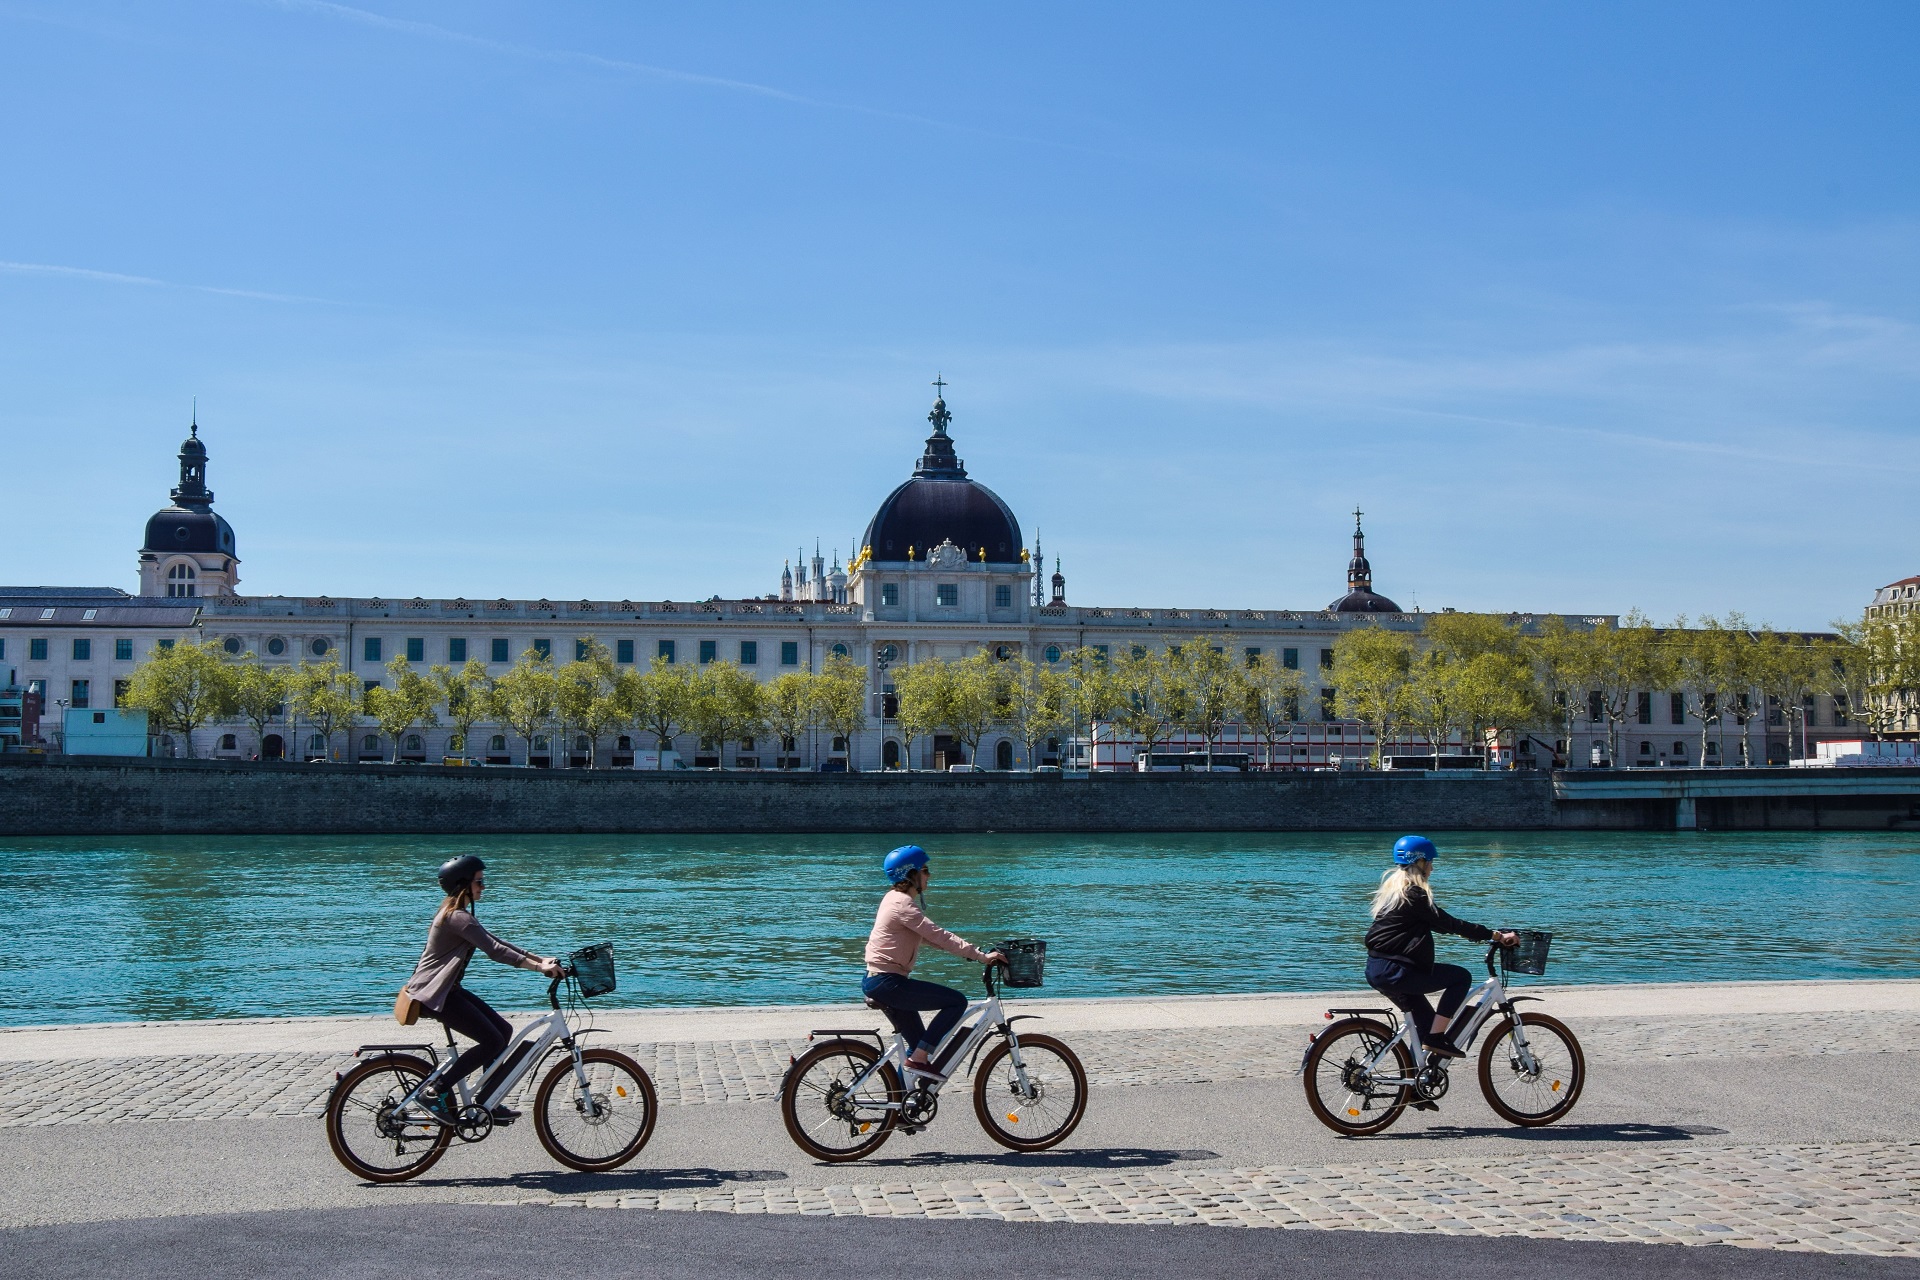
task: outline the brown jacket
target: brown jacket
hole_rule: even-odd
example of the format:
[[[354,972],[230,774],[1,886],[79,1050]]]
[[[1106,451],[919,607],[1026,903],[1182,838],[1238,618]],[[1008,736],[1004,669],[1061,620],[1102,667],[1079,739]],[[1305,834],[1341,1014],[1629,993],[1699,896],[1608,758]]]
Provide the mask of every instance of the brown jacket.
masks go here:
[[[469,910],[458,909],[440,914],[431,925],[426,945],[412,977],[405,988],[408,994],[437,1015],[448,995],[460,985],[469,961],[477,948],[498,962],[521,968],[535,968],[533,957],[528,953],[496,937],[481,925]]]

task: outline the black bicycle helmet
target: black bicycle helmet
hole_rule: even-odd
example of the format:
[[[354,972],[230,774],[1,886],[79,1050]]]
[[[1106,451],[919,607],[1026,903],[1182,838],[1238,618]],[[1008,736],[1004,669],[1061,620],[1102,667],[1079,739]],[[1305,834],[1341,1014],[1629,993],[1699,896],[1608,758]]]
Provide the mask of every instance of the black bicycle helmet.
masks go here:
[[[474,877],[485,869],[485,863],[477,855],[462,855],[446,861],[438,870],[438,881],[445,894],[454,895],[467,885]]]

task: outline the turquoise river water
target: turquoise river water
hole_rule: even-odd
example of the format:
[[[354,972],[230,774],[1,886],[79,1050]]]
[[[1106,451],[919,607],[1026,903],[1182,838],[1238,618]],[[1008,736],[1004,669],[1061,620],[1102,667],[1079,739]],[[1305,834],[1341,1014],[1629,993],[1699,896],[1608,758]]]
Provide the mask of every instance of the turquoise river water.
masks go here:
[[[878,860],[896,840],[875,837],[192,838],[0,840],[0,1024],[382,1012],[411,970],[438,899],[432,870],[455,852],[479,852],[490,864],[482,919],[503,937],[550,953],[605,939],[616,943],[620,989],[606,1003],[633,1007],[842,1001],[856,996],[862,945],[881,889]],[[1444,836],[1436,884],[1442,905],[1471,921],[1554,931],[1549,982],[1597,982],[1920,976],[1920,836],[1905,833],[1479,834]],[[1367,898],[1384,864],[1382,836],[1316,835],[921,837],[936,856],[929,913],[973,941],[1032,935],[1049,940],[1048,996],[1327,990],[1359,984]],[[472,988],[505,1008],[528,1008],[542,999],[540,980],[476,958],[469,974]],[[922,975],[978,990],[978,971],[955,958],[923,951]],[[1443,937],[1441,957],[1476,966],[1478,948]]]

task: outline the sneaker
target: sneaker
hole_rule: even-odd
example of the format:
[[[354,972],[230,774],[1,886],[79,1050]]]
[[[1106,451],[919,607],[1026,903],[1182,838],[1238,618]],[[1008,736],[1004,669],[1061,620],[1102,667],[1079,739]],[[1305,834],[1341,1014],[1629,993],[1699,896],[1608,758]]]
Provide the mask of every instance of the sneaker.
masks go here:
[[[1437,1103],[1431,1100],[1423,1100],[1415,1100],[1411,1105],[1414,1110],[1428,1112],[1437,1112],[1439,1108]]]
[[[522,1112],[502,1104],[492,1108],[491,1113],[495,1123],[501,1125],[508,1125],[522,1116]]]
[[[458,1122],[450,1094],[429,1092],[421,1094],[419,1101],[430,1115],[444,1125],[454,1125]]]
[[[909,1061],[903,1064],[905,1069],[909,1074],[924,1077],[935,1080],[944,1080],[944,1075],[939,1068],[930,1062],[923,1064],[916,1064]]]
[[[1447,1059],[1461,1059],[1466,1056],[1464,1052],[1446,1040],[1436,1038],[1423,1041],[1423,1046],[1430,1056]]]

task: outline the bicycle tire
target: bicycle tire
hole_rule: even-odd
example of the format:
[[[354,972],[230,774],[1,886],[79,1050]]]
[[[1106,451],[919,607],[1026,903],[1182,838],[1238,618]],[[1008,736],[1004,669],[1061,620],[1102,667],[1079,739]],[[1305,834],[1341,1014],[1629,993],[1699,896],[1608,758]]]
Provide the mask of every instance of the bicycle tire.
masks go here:
[[[1003,1113],[1011,1124],[1026,1123],[1020,1112],[1028,1109],[1032,1115],[1046,1114],[1034,1106],[1056,1087],[1056,1081],[1041,1079],[1041,1094],[1031,1101],[1020,1102],[1009,1084],[1008,1095],[1017,1099],[1013,1111],[1001,1111],[1008,1104],[1005,1097],[991,1097],[999,1067],[1011,1054],[1011,1044],[1004,1038],[980,1060],[975,1074],[974,1107],[981,1126],[994,1141],[1014,1151],[1038,1152],[1057,1145],[1072,1133],[1084,1115],[1088,1099],[1088,1086],[1083,1064],[1065,1044],[1053,1037],[1036,1034],[1019,1038],[1023,1057],[1031,1050],[1035,1069],[1051,1053],[1066,1068],[1072,1093],[1065,1117],[1052,1129],[1038,1132],[1037,1136],[1015,1135],[1000,1124]]]
[[[1375,1114],[1367,1108],[1375,1097],[1370,1089],[1359,1107],[1354,1107],[1350,1073],[1358,1056],[1372,1057],[1380,1045],[1390,1040],[1398,1075],[1405,1078],[1413,1074],[1413,1058],[1389,1026],[1371,1019],[1349,1018],[1331,1024],[1317,1037],[1304,1060],[1302,1074],[1308,1102],[1313,1114],[1329,1128],[1345,1136],[1361,1136],[1383,1132],[1401,1116],[1411,1098],[1411,1089],[1403,1085],[1394,1088],[1392,1101]],[[1341,1089],[1342,1097],[1330,1106],[1319,1090],[1321,1069],[1337,1045],[1348,1056],[1336,1059],[1333,1086]],[[1375,1118],[1359,1119],[1370,1114]]]
[[[533,1104],[534,1123],[539,1142],[556,1161],[569,1168],[588,1173],[611,1171],[626,1164],[646,1145],[654,1129],[659,1109],[655,1089],[645,1070],[631,1058],[612,1049],[597,1048],[581,1051],[581,1064],[589,1072],[589,1093],[594,1105],[594,1117],[589,1117],[576,1095],[561,1093],[562,1086],[574,1080],[574,1063],[571,1054],[564,1055],[544,1077]],[[564,1124],[577,1117],[586,1126],[580,1137],[605,1130],[618,1144],[595,1153],[578,1152],[555,1128],[555,1097],[560,1099],[559,1117]],[[637,1106],[642,1112],[636,1124],[626,1120]],[[621,1129],[609,1128],[616,1116],[620,1119]]]
[[[1538,1127],[1550,1124],[1570,1113],[1584,1087],[1586,1072],[1583,1052],[1573,1033],[1556,1019],[1544,1014],[1529,1012],[1520,1016],[1530,1035],[1537,1028],[1549,1039],[1558,1039],[1566,1052],[1564,1063],[1543,1063],[1547,1068],[1530,1083],[1534,1086],[1543,1083],[1552,1104],[1543,1110],[1529,1111],[1509,1104],[1496,1087],[1499,1072],[1506,1071],[1510,1080],[1524,1080],[1524,1073],[1517,1071],[1498,1047],[1508,1040],[1515,1019],[1509,1014],[1487,1040],[1481,1050],[1478,1072],[1483,1094],[1491,1108],[1506,1121],[1525,1127]],[[1544,1045],[1534,1046],[1545,1057],[1556,1056]],[[1554,1074],[1553,1067],[1562,1067],[1562,1074]]]
[[[823,1041],[792,1063],[781,1086],[780,1102],[783,1121],[790,1137],[804,1152],[825,1163],[843,1163],[862,1159],[880,1148],[898,1124],[898,1110],[886,1110],[876,1120],[858,1121],[857,1112],[843,1117],[831,1110],[834,1084],[843,1085],[881,1056],[875,1047],[849,1039]],[[891,1063],[881,1065],[878,1075],[888,1101],[898,1104],[904,1095],[900,1075]],[[829,1146],[813,1137],[825,1125],[835,1128],[843,1124],[849,1129],[850,1142],[845,1146]],[[828,1061],[836,1058],[845,1059],[848,1081],[839,1080]],[[809,1076],[824,1065],[828,1066],[827,1083],[809,1083]]]
[[[418,1058],[404,1055],[388,1055],[361,1062],[341,1077],[330,1095],[326,1112],[326,1130],[331,1151],[345,1168],[368,1182],[387,1184],[406,1181],[428,1171],[451,1145],[453,1129],[436,1123],[403,1126],[398,1133],[381,1133],[381,1106],[391,1106],[431,1074],[432,1065]],[[355,1149],[356,1140],[370,1136],[348,1132],[348,1126],[371,1128],[372,1146],[395,1145],[395,1163],[373,1165]],[[408,1142],[421,1144],[419,1157],[408,1162],[404,1149]],[[382,1088],[378,1077],[390,1077],[390,1082]]]

